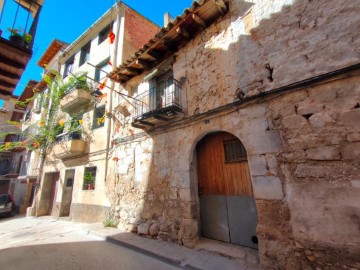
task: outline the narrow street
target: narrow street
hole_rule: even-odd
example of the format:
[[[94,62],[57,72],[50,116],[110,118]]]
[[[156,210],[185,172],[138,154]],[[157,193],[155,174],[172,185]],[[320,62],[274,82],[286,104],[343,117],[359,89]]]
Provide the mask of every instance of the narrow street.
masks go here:
[[[30,218],[18,217],[8,218],[0,217],[0,269],[14,270],[31,269],[66,269],[70,270],[75,269],[180,269],[179,268],[132,250],[107,242],[103,239],[88,233],[80,223],[70,226],[66,221],[58,220],[52,220],[48,217],[44,218]]]

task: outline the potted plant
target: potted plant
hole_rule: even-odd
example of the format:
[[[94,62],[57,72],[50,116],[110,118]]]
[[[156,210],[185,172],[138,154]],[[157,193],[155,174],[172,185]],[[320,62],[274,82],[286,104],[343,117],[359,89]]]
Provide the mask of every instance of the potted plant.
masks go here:
[[[19,45],[23,47],[28,47],[32,40],[32,36],[29,34],[22,31],[19,29],[10,28],[8,29],[11,34],[9,38],[10,41]],[[23,34],[21,33],[23,32]]]
[[[95,177],[94,173],[92,172],[87,172],[86,174],[85,172],[84,179],[84,185],[87,190],[92,190],[94,189]]]

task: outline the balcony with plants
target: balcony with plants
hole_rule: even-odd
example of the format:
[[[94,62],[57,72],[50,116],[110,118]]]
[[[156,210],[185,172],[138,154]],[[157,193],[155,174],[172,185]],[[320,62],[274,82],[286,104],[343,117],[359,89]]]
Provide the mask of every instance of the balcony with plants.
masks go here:
[[[157,125],[167,123],[178,117],[183,111],[180,101],[181,101],[181,83],[171,77],[164,80],[159,81],[152,87],[147,91],[141,94],[136,97],[135,112],[133,119],[132,126],[139,128],[153,127]]]
[[[61,109],[62,111],[72,115],[77,113],[82,110],[86,110],[89,106],[91,101],[90,89],[90,85],[87,81],[87,73],[83,73],[79,75],[72,75],[68,78],[68,82],[69,86],[65,91],[63,96],[60,102]]]
[[[72,119],[64,124],[60,123],[60,124],[65,126],[64,130],[66,131],[59,134],[55,137],[55,143],[53,148],[53,152],[55,157],[60,159],[64,159],[84,154],[86,150],[87,143],[83,136],[82,120]]]
[[[3,100],[11,96],[17,85],[32,55],[32,50],[41,8],[42,8],[43,0],[15,0],[11,1],[0,1],[0,73],[1,77],[0,92]]]

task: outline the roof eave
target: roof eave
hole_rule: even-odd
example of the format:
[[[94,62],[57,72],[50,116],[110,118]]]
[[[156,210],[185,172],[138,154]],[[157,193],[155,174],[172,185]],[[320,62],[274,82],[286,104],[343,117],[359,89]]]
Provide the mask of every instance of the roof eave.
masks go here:
[[[115,68],[108,76],[111,80],[121,83],[125,83],[134,77],[146,71],[150,70],[184,46],[200,32],[211,24],[220,17],[224,15],[228,10],[228,0],[202,0],[199,2],[194,1],[191,7],[184,10],[183,14],[177,17],[174,21],[169,23],[166,27],[162,28],[154,37],[131,57],[121,65]]]

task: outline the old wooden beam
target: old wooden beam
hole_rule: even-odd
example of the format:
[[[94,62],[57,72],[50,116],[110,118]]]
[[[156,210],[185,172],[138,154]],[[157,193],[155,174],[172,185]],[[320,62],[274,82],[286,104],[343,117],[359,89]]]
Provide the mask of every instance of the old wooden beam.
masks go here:
[[[192,18],[194,22],[195,21],[202,29],[206,28],[206,23],[202,18],[195,14],[192,14]]]
[[[224,1],[222,0],[213,0],[215,4],[218,8],[221,13],[224,14],[228,11],[228,9]]]
[[[123,74],[118,73],[115,77],[116,80],[119,81],[127,81],[131,78],[130,77]]]
[[[0,74],[3,76],[8,78],[13,79],[19,80],[21,76],[15,73],[12,73],[5,70],[1,68],[1,65],[0,67]]]
[[[165,39],[162,39],[161,41],[169,50],[173,52],[177,51],[177,47],[172,43],[169,41]]]
[[[16,87],[16,84],[11,83],[4,80],[1,80],[0,78],[0,84],[5,87],[14,88]]]
[[[190,39],[190,34],[184,29],[180,27],[179,26],[176,30],[177,33],[181,36],[186,39]]]
[[[140,65],[143,67],[145,68],[143,69],[147,69],[151,67],[151,61],[146,60],[138,58],[135,63],[135,64]]]
[[[157,60],[157,61],[163,58],[163,54],[159,51],[155,50],[150,50],[146,53],[149,55]]]
[[[124,68],[132,75],[137,75],[141,74],[142,70],[140,69],[129,67]]]
[[[0,56],[0,63],[3,63],[9,66],[19,69],[25,69],[26,67],[26,65],[10,59],[6,57],[2,56]]]

